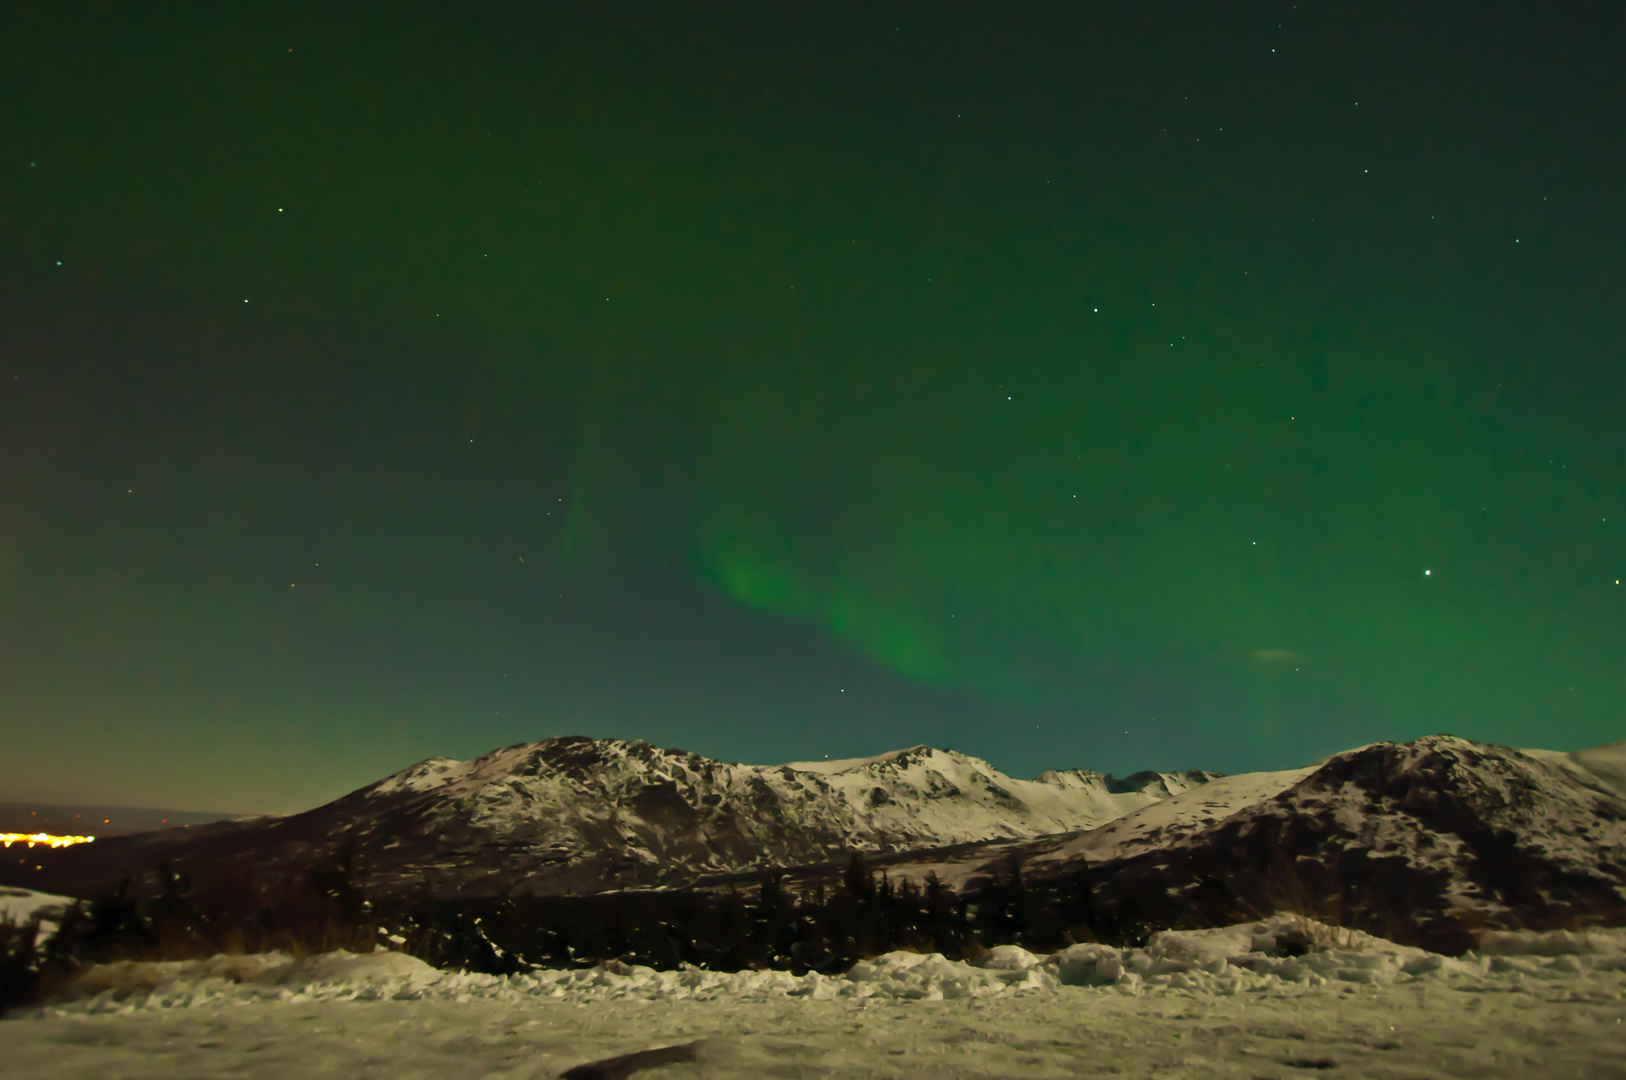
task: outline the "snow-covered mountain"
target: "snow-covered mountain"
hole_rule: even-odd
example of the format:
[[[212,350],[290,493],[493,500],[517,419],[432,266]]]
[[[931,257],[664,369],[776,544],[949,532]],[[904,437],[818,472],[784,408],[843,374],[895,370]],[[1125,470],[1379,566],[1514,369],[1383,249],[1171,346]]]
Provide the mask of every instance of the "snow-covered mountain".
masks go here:
[[[505,748],[465,762],[439,757],[404,770],[332,804],[357,820],[365,836],[370,821],[410,824],[410,831],[428,837],[455,835],[500,848],[510,860],[523,853],[570,889],[613,884],[669,884],[698,875],[844,859],[854,850],[881,853],[1005,838],[1018,839],[1090,828],[1212,779],[1212,773],[1142,774],[1129,783],[1086,771],[1050,772],[1033,781],[1015,780],[978,758],[921,745],[868,758],[763,766],[731,764],[642,742],[565,737]],[[411,845],[406,836],[385,840],[377,859]],[[407,872],[435,870],[433,866],[401,867]]]
[[[150,871],[163,858],[197,878],[239,869],[277,874],[306,867],[317,854],[353,840],[374,889],[397,890],[429,882],[439,894],[584,893],[631,887],[684,888],[790,867],[793,882],[835,877],[851,851],[863,851],[897,878],[935,874],[956,887],[979,890],[1016,857],[1029,880],[1084,879],[1102,925],[1224,925],[1286,909],[1455,951],[1469,946],[1475,928],[1543,928],[1626,923],[1626,743],[1570,753],[1522,750],[1433,735],[1407,744],[1380,743],[1341,753],[1297,770],[1236,775],[1144,773],[1123,781],[1087,771],[1049,772],[1024,782],[966,755],[922,746],[861,759],[760,766],[730,764],[644,743],[569,737],[511,747],[467,761],[433,758],[306,813],[107,839],[0,867],[0,882],[67,894],[90,893],[121,873]]]
[[[1339,754],[1300,770],[1227,776],[1072,836],[990,844],[902,860],[889,867],[895,875],[920,877],[930,871],[957,885],[973,885],[1016,857],[1033,877],[1088,874],[1104,917],[1166,925],[1217,925],[1279,910],[1296,910],[1350,925],[1460,951],[1480,928],[1558,928],[1626,922],[1626,742],[1570,753],[1504,747],[1433,735],[1407,744],[1380,743]]]
[[[866,758],[766,766],[731,764],[638,741],[562,737],[500,749],[470,760],[432,758],[304,814],[206,827],[182,839],[165,834],[97,843],[95,852],[52,860],[59,866],[99,863],[126,854],[132,869],[149,869],[161,848],[179,864],[252,852],[257,865],[294,863],[347,838],[355,840],[377,886],[433,881],[440,888],[547,892],[683,884],[704,876],[845,860],[851,851],[880,854],[1001,839],[1024,839],[1092,828],[1215,779],[1214,772],[1141,773],[1125,780],[1084,770],[1048,771],[1032,781],[1011,778],[984,761],[956,752],[919,746]]]

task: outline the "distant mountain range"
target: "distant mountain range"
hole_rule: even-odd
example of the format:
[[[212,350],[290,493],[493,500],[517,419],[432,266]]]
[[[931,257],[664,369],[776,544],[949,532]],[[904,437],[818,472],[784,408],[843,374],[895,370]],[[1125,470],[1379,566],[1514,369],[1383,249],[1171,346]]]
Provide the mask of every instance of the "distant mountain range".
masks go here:
[[[1287,909],[1454,952],[1469,947],[1480,928],[1554,929],[1626,924],[1626,742],[1570,753],[1510,748],[1433,735],[1404,744],[1380,743],[1341,753],[1304,769],[1224,777],[1141,809],[1095,829],[1031,841],[999,842],[887,860],[893,875],[919,878],[931,871],[957,886],[973,888],[1015,861],[1035,880],[1087,874],[1101,916],[1156,925],[1228,924]]]
[[[47,833],[58,835],[82,835],[105,836],[123,835],[179,826],[191,826],[232,819],[239,815],[120,806],[43,804],[37,803],[0,802],[0,832]]]
[[[896,878],[935,875],[972,892],[1019,864],[1030,881],[1086,876],[1104,916],[1166,925],[1234,921],[1281,909],[1308,911],[1368,930],[1398,925],[1412,938],[1460,949],[1475,927],[1626,923],[1626,742],[1574,753],[1514,749],[1434,735],[1405,744],[1374,743],[1295,770],[1227,776],[1209,772],[1141,773],[1124,780],[1084,770],[1049,771],[1031,780],[1015,780],[977,758],[922,746],[867,758],[767,766],[735,765],[639,742],[568,737],[510,747],[467,761],[432,758],[311,811],[120,837],[0,864],[0,882],[84,895],[122,873],[143,873],[165,858],[197,878],[239,867],[263,872],[302,867],[318,853],[350,840],[367,862],[372,887],[395,891],[428,882],[441,895],[588,893],[614,889],[708,887],[788,868],[792,882],[830,878],[855,850]]]
[[[868,758],[761,766],[730,764],[637,741],[564,737],[500,749],[469,761],[432,758],[311,811],[112,839],[52,854],[32,881],[71,892],[95,888],[115,874],[146,871],[165,858],[184,871],[216,873],[238,861],[262,869],[306,863],[318,852],[350,839],[365,857],[374,887],[410,887],[426,880],[445,892],[588,892],[611,888],[687,885],[713,876],[843,860],[854,850],[879,855],[999,839],[1023,839],[1089,829],[1212,780],[1217,773],[1141,773],[1124,780],[1084,770],[1048,771],[1032,781],[1013,779],[978,758],[921,746]]]

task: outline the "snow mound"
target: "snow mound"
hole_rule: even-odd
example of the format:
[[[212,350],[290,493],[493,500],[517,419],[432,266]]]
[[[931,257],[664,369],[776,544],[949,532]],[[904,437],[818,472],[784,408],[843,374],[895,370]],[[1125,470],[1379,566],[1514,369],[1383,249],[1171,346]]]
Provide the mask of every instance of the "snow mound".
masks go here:
[[[0,888],[0,922],[10,922],[20,925],[39,919],[39,928],[35,943],[42,943],[55,933],[68,907],[77,902],[75,898],[36,891],[23,888],[6,886]]]
[[[1041,957],[1019,946],[1013,945],[1000,945],[991,949],[987,956],[978,961],[979,966],[990,969],[1005,970],[1025,970],[1035,966],[1041,962]]]
[[[1549,956],[1593,954],[1626,958],[1626,928],[1539,931],[1493,931],[1482,934],[1476,952],[1488,955],[1512,955]]]
[[[1453,958],[1292,915],[1276,915],[1260,922],[1204,930],[1160,932],[1141,949],[1079,943],[1053,955],[1038,955],[1016,946],[1000,946],[973,962],[950,960],[940,954],[892,952],[860,962],[840,976],[769,971],[721,972],[689,967],[666,971],[612,961],[590,968],[500,976],[438,971],[401,952],[331,953],[297,960],[281,953],[177,962],[102,965],[83,972],[66,998],[45,1009],[51,1015],[117,1013],[275,1001],[429,999],[464,1002],[486,1000],[517,1004],[549,998],[577,1002],[632,1000],[746,1001],[789,998],[910,1001],[1100,992],[1137,996],[1269,994],[1438,981],[1467,990],[1515,989],[1534,981],[1582,977],[1609,983],[1626,998],[1626,930],[1487,935],[1484,950]]]
[[[23,923],[37,916],[46,920],[59,920],[67,908],[76,902],[75,898],[40,892],[23,888],[6,886],[0,888],[0,919]]]
[[[63,991],[63,998],[123,1001],[141,993],[150,996],[145,1004],[157,1007],[196,1003],[213,998],[243,997],[237,991],[245,987],[248,998],[313,996],[318,997],[402,996],[438,982],[445,974],[418,959],[404,953],[379,951],[362,955],[341,950],[297,959],[284,952],[238,955],[220,954],[210,958],[178,961],[127,961],[92,966],[84,971]]]

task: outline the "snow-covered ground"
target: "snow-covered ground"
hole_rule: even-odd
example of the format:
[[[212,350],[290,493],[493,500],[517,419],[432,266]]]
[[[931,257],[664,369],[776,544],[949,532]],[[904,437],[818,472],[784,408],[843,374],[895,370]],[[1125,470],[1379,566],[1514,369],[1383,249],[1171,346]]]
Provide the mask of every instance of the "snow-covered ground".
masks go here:
[[[1049,957],[1001,946],[975,965],[899,952],[866,962],[841,977],[608,967],[502,978],[440,973],[400,954],[238,957],[170,964],[112,965],[90,971],[73,999],[0,1022],[0,1077],[178,1077],[547,1077],[589,1060],[702,1039],[698,1062],[653,1068],[639,1077],[1286,1077],[1318,1073],[1366,1077],[1626,1077],[1626,931],[1494,935],[1479,953],[1455,960],[1281,915],[1266,922],[1216,930],[1159,934],[1143,950],[1081,945]]]

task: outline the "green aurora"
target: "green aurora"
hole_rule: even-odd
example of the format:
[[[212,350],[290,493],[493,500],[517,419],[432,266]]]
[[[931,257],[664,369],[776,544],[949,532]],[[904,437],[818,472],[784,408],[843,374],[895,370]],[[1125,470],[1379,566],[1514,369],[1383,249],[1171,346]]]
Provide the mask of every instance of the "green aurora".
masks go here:
[[[576,731],[645,738],[735,760],[847,756],[923,741],[983,755],[1002,768],[1282,767],[1367,741],[1435,732],[1565,749],[1619,738],[1626,679],[1626,463],[1623,220],[1618,16],[1269,4],[1223,15],[1195,5],[785,8],[330,9],[24,8],[6,42],[0,237],[5,395],[0,719],[23,735],[0,780],[19,796],[250,810],[307,806],[421,758]]]

